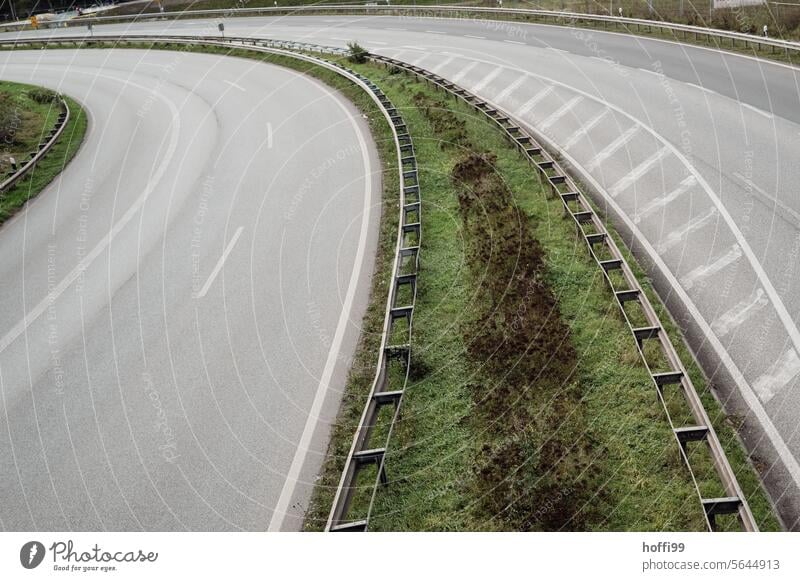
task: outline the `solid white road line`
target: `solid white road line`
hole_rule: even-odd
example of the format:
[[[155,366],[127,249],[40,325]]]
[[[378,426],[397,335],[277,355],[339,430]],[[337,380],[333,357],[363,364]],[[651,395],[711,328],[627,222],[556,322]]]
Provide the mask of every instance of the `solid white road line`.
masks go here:
[[[739,102],[742,107],[754,112],[768,119],[773,119],[773,114],[753,106],[749,104]]]
[[[593,171],[598,168],[601,164],[634,137],[641,127],[642,126],[637,123],[620,135],[590,160],[586,167],[589,171]]]
[[[562,117],[575,107],[575,106],[583,101],[583,97],[581,96],[574,97],[540,123],[539,128],[544,131],[548,129]]]
[[[711,207],[707,213],[690,219],[683,227],[670,233],[666,238],[657,245],[658,252],[663,253],[670,249],[679,243],[691,233],[703,227],[717,216],[718,212],[716,207]]]
[[[773,398],[775,394],[785,386],[800,373],[800,358],[794,348],[789,348],[779,359],[773,367],[773,373],[768,373],[763,375],[753,382],[753,387],[761,401],[765,404]]]
[[[666,195],[655,199],[643,207],[634,217],[634,221],[637,223],[678,198],[688,191],[697,184],[697,179],[692,175],[688,175],[673,191]]]
[[[701,91],[712,94],[716,94],[716,92],[712,90],[694,83],[687,82],[685,84]]]
[[[616,183],[609,189],[610,196],[616,196],[623,191],[632,185],[648,172],[654,165],[660,161],[670,153],[669,148],[662,148],[642,162]]]
[[[564,145],[564,149],[568,149],[572,147],[599,123],[611,110],[606,108],[602,110],[599,114],[584,124],[568,138]]]
[[[664,76],[663,73],[644,68],[638,68],[639,71],[651,74],[661,78]]]
[[[719,257],[713,262],[709,264],[700,266],[694,269],[682,278],[681,282],[685,289],[689,290],[697,283],[717,273],[729,265],[737,261],[742,255],[742,251],[738,244],[733,244],[727,252]]]
[[[226,260],[239,238],[243,230],[241,225],[236,231],[227,245],[207,280],[195,296],[195,298],[203,298],[206,294],[221,270]]]
[[[742,300],[719,317],[711,326],[718,337],[723,337],[738,327],[758,311],[769,303],[762,288],[759,288],[746,299]]]

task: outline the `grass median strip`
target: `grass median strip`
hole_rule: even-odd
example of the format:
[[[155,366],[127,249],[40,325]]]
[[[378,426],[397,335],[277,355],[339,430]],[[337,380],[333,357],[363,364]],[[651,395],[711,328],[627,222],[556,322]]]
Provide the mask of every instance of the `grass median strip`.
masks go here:
[[[19,167],[29,152],[38,149],[38,143],[55,124],[60,108],[54,98],[56,94],[46,89],[3,81],[0,85],[0,131],[2,135],[2,146],[0,150],[4,170],[10,168],[10,157],[15,158]],[[35,197],[60,174],[79,149],[83,141],[87,127],[86,116],[80,104],[66,96],[71,117],[56,143],[28,174],[7,191],[0,193],[0,224],[6,221],[24,206],[27,201]]]

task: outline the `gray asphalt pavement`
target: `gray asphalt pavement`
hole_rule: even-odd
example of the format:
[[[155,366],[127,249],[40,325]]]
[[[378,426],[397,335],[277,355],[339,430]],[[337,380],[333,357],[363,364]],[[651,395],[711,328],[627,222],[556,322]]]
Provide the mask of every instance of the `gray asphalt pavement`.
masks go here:
[[[91,120],[83,148],[59,179],[0,231],[0,528],[11,530],[255,530],[297,528],[322,459],[366,303],[374,257],[380,206],[380,170],[366,123],[346,100],[315,80],[292,71],[247,60],[158,51],[62,50],[0,54],[0,78],[44,85],[73,96],[85,106]]]

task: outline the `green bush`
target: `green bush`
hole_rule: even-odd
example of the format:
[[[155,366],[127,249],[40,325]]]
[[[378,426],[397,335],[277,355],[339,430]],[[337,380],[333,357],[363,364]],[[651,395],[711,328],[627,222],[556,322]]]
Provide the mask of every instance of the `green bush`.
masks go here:
[[[57,93],[48,89],[37,87],[29,90],[28,93],[29,98],[38,103],[42,104],[46,104],[51,102],[57,99]]]
[[[369,55],[369,51],[356,42],[355,41],[348,43],[349,54],[348,59],[353,63],[358,64],[362,64],[366,62]]]

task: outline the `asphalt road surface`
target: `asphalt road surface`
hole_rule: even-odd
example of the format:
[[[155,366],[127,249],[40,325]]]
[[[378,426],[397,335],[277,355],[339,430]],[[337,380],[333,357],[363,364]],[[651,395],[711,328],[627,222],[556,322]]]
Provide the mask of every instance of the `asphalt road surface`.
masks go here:
[[[364,311],[374,259],[380,204],[380,170],[367,126],[354,107],[323,84],[294,71],[246,60],[207,55],[127,50],[56,50],[0,54],[0,78],[48,86],[77,98],[89,113],[89,130],[81,150],[59,179],[0,230],[0,528],[7,530],[231,530],[297,529],[321,462]]]
[[[743,437],[788,528],[800,528],[800,330],[800,197],[796,189],[800,179],[800,74],[797,68],[703,48],[604,32],[500,22],[386,17],[322,17],[228,18],[226,34],[310,41],[338,46],[355,39],[370,49],[428,68],[497,104],[565,153],[565,159],[590,188],[644,264],[729,411],[743,417]],[[215,34],[217,20],[181,20],[95,27],[95,34],[118,34],[123,31],[180,34]],[[80,34],[79,28],[37,34]]]

